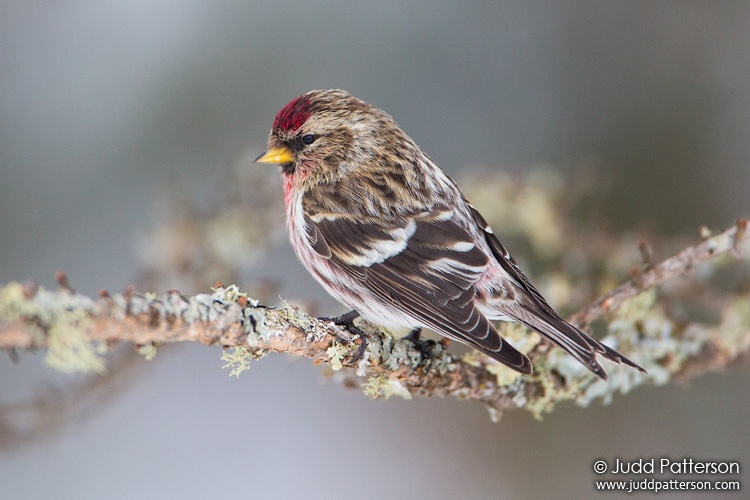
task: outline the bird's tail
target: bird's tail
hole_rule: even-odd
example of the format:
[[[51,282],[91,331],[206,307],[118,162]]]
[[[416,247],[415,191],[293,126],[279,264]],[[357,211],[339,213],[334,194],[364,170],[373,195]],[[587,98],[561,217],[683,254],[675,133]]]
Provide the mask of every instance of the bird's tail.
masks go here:
[[[514,319],[542,335],[565,350],[602,379],[607,380],[607,373],[597,360],[595,355],[600,354],[611,361],[624,364],[646,373],[644,369],[615,350],[597,341],[555,314],[534,306],[520,305],[514,312]]]

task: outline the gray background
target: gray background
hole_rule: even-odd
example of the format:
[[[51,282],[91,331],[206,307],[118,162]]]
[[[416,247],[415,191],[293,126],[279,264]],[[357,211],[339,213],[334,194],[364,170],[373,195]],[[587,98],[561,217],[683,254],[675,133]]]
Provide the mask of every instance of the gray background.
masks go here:
[[[543,162],[567,172],[590,163],[614,176],[620,186],[611,201],[611,218],[618,229],[667,233],[694,231],[700,223],[722,228],[748,212],[750,140],[750,5],[746,2],[377,2],[367,6],[333,2],[192,2],[4,2],[0,9],[0,282],[30,278],[52,286],[54,269],[65,268],[77,289],[91,295],[101,288],[120,291],[137,276],[136,242],[154,226],[154,200],[159,190],[178,180],[192,196],[208,204],[220,197],[233,168],[261,151],[276,110],[297,94],[312,88],[342,87],[392,113],[410,135],[449,173],[474,164],[516,171]],[[509,413],[500,425],[491,424],[482,406],[450,400],[376,401],[324,381],[311,363],[272,355],[238,380],[228,380],[216,349],[187,346],[162,351],[154,362],[125,373],[115,397],[94,401],[46,438],[0,452],[0,483],[6,498],[525,498],[594,496],[592,461],[656,457],[750,460],[746,371],[707,376],[688,387],[643,388],[606,406],[561,408],[540,423],[524,413]],[[18,365],[0,356],[0,402],[22,401],[77,380],[45,369],[38,355],[23,355]],[[319,292],[283,244],[274,259],[257,268],[259,277],[295,279],[304,284],[286,296]],[[325,310],[341,311],[335,303],[322,302]]]

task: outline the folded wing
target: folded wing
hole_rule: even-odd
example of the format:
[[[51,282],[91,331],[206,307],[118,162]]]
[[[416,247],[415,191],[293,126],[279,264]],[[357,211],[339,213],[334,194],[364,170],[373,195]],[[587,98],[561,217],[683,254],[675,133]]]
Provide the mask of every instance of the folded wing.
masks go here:
[[[529,359],[503,340],[489,321],[475,306],[476,284],[486,270],[490,257],[476,245],[474,236],[465,228],[456,222],[454,212],[446,206],[437,206],[427,211],[400,215],[389,220],[369,220],[334,214],[310,213],[306,218],[308,240],[317,253],[360,282],[362,286],[384,303],[415,319],[415,326],[426,326],[445,336],[467,344],[521,373],[531,373],[531,364]]]

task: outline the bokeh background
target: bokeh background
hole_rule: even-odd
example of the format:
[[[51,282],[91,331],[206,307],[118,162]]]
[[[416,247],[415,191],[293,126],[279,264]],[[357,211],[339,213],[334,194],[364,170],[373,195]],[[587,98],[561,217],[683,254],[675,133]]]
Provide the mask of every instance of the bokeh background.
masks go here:
[[[228,2],[110,2],[76,0],[61,2],[4,2],[0,7],[0,282],[30,278],[54,286],[54,270],[64,268],[78,291],[119,290],[134,282],[142,269],[143,239],[159,222],[159,194],[177,184],[201,208],[218,203],[237,169],[254,168],[250,162],[263,148],[275,112],[292,97],[312,88],[342,87],[390,112],[410,135],[450,174],[472,166],[518,171],[541,163],[569,174],[582,165],[603,170],[616,184],[608,216],[617,230],[657,234],[694,233],[701,223],[720,229],[750,211],[750,4],[746,2],[523,2]],[[155,360],[121,372],[118,387],[59,420],[51,432],[0,449],[0,483],[6,498],[581,498],[594,496],[592,461],[657,457],[734,460],[750,465],[748,373],[740,370],[702,377],[690,387],[643,388],[606,406],[560,408],[540,422],[521,412],[507,414],[498,426],[478,404],[450,400],[378,401],[325,381],[309,361],[271,355],[237,380],[229,379],[214,348],[183,346],[162,349]],[[0,404],[27,401],[82,380],[47,370],[39,355],[24,355],[18,363],[0,356]],[[247,269],[247,277],[283,281],[280,297],[316,297],[323,312],[341,312],[296,264],[290,248],[281,241],[271,256]]]

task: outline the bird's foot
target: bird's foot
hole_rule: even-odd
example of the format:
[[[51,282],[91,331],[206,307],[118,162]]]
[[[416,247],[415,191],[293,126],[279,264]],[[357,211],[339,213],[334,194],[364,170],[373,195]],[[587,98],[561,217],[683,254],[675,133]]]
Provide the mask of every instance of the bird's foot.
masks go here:
[[[319,320],[325,322],[332,322],[337,325],[342,326],[348,331],[360,337],[361,343],[359,350],[352,360],[347,363],[348,366],[353,366],[361,360],[365,353],[367,346],[366,334],[354,324],[354,320],[360,316],[356,310],[353,310],[337,317],[320,317]]]
[[[421,354],[423,360],[433,360],[433,352],[436,342],[433,340],[422,340],[420,339],[422,328],[415,328],[408,333],[403,339],[410,341]]]
[[[331,317],[320,317],[316,319],[325,322],[333,322],[338,325],[345,326],[353,326],[353,321],[361,315],[355,310],[353,310],[339,316]]]

